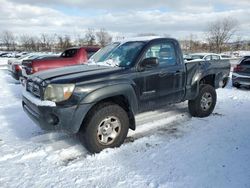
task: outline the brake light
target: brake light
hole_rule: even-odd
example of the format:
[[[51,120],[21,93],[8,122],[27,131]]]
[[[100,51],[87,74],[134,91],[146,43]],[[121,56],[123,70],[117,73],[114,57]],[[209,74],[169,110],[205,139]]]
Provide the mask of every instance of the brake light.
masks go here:
[[[236,72],[238,72],[242,70],[242,67],[240,65],[236,65],[238,66],[234,67],[233,71]]]
[[[21,71],[22,67],[19,65],[14,65],[15,71],[17,72]]]

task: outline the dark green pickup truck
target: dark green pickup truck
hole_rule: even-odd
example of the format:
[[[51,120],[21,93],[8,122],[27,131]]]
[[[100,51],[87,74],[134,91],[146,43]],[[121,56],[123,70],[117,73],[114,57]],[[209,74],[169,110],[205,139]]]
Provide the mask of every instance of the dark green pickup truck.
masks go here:
[[[23,107],[25,111],[40,127],[46,130],[62,130],[72,133],[79,133],[81,140],[90,152],[99,152],[103,149],[109,147],[117,147],[121,145],[126,137],[129,129],[136,130],[135,119],[135,114],[146,111],[159,108],[172,103],[177,103],[188,100],[188,104],[191,115],[197,117],[205,117],[211,115],[216,103],[216,93],[215,89],[225,86],[228,80],[230,65],[227,60],[209,61],[201,61],[186,63],[185,64],[179,44],[175,39],[167,38],[136,38],[120,42],[115,42],[103,48],[93,55],[88,64],[55,69],[37,73],[27,79],[26,90],[23,94]]]

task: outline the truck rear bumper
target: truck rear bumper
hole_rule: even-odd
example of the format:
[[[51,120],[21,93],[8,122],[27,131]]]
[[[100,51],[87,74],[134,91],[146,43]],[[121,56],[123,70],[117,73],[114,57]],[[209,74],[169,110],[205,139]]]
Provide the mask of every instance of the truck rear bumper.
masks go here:
[[[233,84],[238,85],[245,85],[250,86],[250,76],[242,75],[237,73],[233,73],[232,76],[232,80]]]
[[[91,107],[92,105],[90,104],[76,105],[68,107],[48,106],[39,106],[33,103],[28,99],[24,96],[23,97],[22,105],[24,110],[33,121],[40,127],[44,130],[50,131],[51,130],[62,130],[69,133],[77,133],[79,130],[82,124],[84,118],[87,113]]]

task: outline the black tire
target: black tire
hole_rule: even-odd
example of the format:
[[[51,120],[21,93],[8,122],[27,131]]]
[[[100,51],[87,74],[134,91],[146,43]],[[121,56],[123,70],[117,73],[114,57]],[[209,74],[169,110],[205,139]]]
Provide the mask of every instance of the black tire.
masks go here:
[[[240,84],[233,83],[232,86],[238,88],[240,88]]]
[[[127,113],[123,108],[118,105],[111,103],[102,103],[94,108],[88,115],[88,116],[84,124],[79,133],[80,139],[80,140],[84,145],[89,152],[94,153],[98,153],[104,149],[106,148],[110,148],[119,147],[124,141],[127,135],[129,127],[129,119]],[[115,117],[117,122],[120,122],[120,127],[118,130],[119,134],[117,133],[117,137],[114,139],[112,143],[108,144],[102,144],[98,135],[98,128],[103,121],[110,117]],[[114,131],[113,127],[111,129]]]
[[[194,117],[206,117],[210,115],[213,111],[216,104],[217,99],[217,95],[215,89],[215,88],[210,85],[201,85],[200,87],[198,96],[193,100],[189,100],[188,103],[189,110],[190,114]],[[205,95],[210,97],[208,98],[212,101],[210,103],[209,101],[206,109],[205,108],[203,105],[202,100],[204,96]]]
[[[228,78],[224,78],[223,81],[222,89],[223,88],[225,88],[227,86],[228,82]]]

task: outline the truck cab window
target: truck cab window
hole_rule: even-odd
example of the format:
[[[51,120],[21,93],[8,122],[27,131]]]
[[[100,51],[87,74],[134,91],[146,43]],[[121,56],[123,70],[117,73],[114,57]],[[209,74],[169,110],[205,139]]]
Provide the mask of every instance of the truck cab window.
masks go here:
[[[216,55],[212,55],[212,60],[219,60],[220,58],[220,57]]]
[[[88,58],[87,56],[88,59],[93,56],[96,52],[94,51],[88,51],[87,54]]]
[[[211,55],[207,55],[205,58],[206,61],[208,61],[212,60]]]
[[[153,45],[149,47],[145,54],[143,59],[147,58],[154,57],[158,58],[159,62],[159,65],[162,66],[175,65],[176,63],[176,59],[175,50],[173,44],[164,42],[166,43],[151,44]]]
[[[61,54],[61,57],[65,58],[69,58],[74,57],[77,52],[77,49],[70,49],[68,50],[67,50]]]

